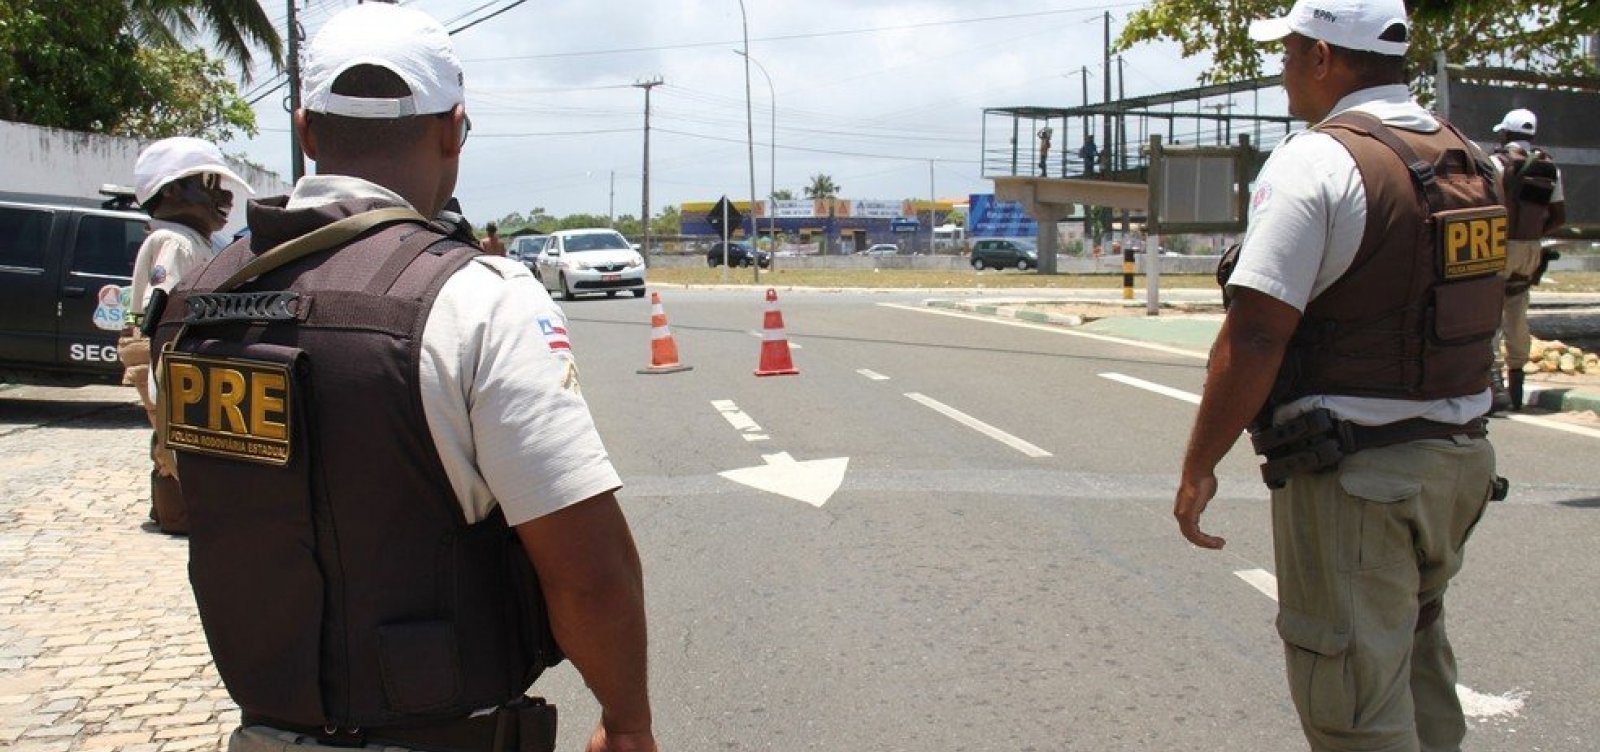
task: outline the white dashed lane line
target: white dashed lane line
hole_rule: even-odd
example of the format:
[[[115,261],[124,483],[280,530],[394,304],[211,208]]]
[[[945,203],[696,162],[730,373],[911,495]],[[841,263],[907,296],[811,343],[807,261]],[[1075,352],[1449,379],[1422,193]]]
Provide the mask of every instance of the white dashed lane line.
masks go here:
[[[926,406],[972,429],[1031,457],[1039,458],[1053,456],[1051,453],[956,409],[919,393],[904,393],[906,397]]]
[[[1183,401],[1198,405],[1201,399],[1200,395],[1118,373],[1100,373],[1100,377]]]
[[[752,442],[768,440],[769,436],[764,433],[761,427],[731,400],[712,400],[711,404],[747,441]]]
[[[1456,690],[1466,716],[1480,719],[1498,716],[1518,716],[1525,704],[1528,694],[1524,691],[1514,691],[1499,695],[1484,694],[1457,683]],[[1234,574],[1277,603],[1277,581],[1274,575],[1262,569],[1237,570]]]
[[[880,374],[868,369],[858,369],[857,373],[873,381],[883,381],[890,380],[890,377]]]

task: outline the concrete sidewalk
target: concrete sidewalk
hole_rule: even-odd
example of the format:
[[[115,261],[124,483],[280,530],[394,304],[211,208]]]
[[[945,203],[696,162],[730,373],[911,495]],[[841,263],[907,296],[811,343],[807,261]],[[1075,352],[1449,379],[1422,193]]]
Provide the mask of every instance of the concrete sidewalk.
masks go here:
[[[1171,305],[1164,303],[1160,316],[1146,316],[1144,299],[1121,301],[1119,291],[1082,291],[1095,294],[1054,297],[973,298],[929,300],[927,306],[1078,329],[1087,332],[1190,350],[1201,356],[1207,353],[1221,325],[1220,295],[1210,291],[1180,291],[1188,294],[1169,297]],[[1527,383],[1527,405],[1551,411],[1600,411],[1600,384],[1563,383],[1531,375]],[[1587,309],[1600,303],[1600,296],[1584,294],[1551,294],[1538,296],[1534,302],[1545,304],[1538,307],[1570,315],[1569,311]],[[1126,310],[1098,318],[1057,311],[1063,304],[1116,305]],[[1600,333],[1600,322],[1584,330]]]

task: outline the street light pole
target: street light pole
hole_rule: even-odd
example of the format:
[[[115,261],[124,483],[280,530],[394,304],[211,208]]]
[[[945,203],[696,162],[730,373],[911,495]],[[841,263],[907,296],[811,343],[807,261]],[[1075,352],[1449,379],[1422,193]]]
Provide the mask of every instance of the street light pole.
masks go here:
[[[755,172],[753,137],[753,112],[751,98],[749,44],[747,16],[743,0],[739,0],[743,38],[743,50],[747,113],[747,143],[749,170],[749,182],[751,234],[750,238],[752,253],[757,252],[755,241],[757,222],[755,215],[756,205]],[[760,273],[759,254],[757,253],[756,263],[752,264],[755,282],[759,283]]]
[[[769,225],[769,235],[773,248],[776,249],[776,217],[774,208],[775,198],[775,168],[776,134],[775,123],[776,114],[775,103],[775,89],[769,74],[760,63],[750,56],[745,51],[735,50],[735,53],[745,58],[747,62],[754,63],[765,79],[769,87],[769,98],[771,105],[771,133],[769,147],[769,203],[768,207]]]

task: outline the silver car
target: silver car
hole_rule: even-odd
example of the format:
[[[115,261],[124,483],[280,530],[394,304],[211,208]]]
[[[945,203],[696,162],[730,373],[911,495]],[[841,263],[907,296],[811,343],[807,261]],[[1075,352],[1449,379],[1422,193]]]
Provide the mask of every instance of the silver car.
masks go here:
[[[566,300],[574,300],[579,294],[604,293],[611,298],[623,290],[631,291],[634,297],[643,297],[645,290],[645,268],[643,258],[619,232],[605,228],[561,230],[552,233],[536,260],[536,272],[546,289]]]

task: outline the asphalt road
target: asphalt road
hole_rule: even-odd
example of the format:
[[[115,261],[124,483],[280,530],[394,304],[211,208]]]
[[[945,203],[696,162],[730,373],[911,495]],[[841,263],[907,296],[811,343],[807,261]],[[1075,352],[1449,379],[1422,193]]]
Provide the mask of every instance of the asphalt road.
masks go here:
[[[565,303],[585,394],[627,487],[621,493],[647,568],[657,731],[667,750],[1232,750],[1262,752],[1304,748],[1282,674],[1282,649],[1274,631],[1268,508],[1252,457],[1242,445],[1218,468],[1223,487],[1206,518],[1207,530],[1230,539],[1224,552],[1200,551],[1182,540],[1170,515],[1171,494],[1203,373],[1199,357],[1076,335],[1065,329],[929,310],[914,293],[785,293],[780,303],[799,376],[755,378],[765,303],[748,291],[667,291],[666,309],[682,358],[692,372],[641,376],[649,355],[649,301],[589,299]],[[1574,434],[1532,421],[1495,421],[1492,436],[1515,495],[1493,506],[1476,533],[1446,609],[1472,721],[1467,750],[1592,750],[1600,746],[1595,669],[1600,527],[1600,430]],[[60,396],[32,403],[1,391],[0,434],[108,410],[139,417],[126,401]],[[575,671],[563,665],[535,687],[562,708],[562,749],[577,749],[598,715]]]
[[[1220,468],[1222,492],[1206,517],[1210,531],[1230,538],[1223,553],[1192,549],[1178,534],[1169,509],[1193,404],[1103,375],[1117,374],[1193,394],[1202,387],[1202,359],[1075,336],[1062,330],[931,312],[906,293],[786,293],[780,303],[799,376],[754,378],[764,302],[747,291],[667,291],[666,312],[688,373],[639,376],[648,359],[649,305],[643,300],[583,300],[566,304],[586,394],[627,486],[622,495],[646,562],[650,602],[654,688],[661,738],[674,750],[1052,750],[1293,749],[1303,746],[1284,683],[1270,590],[1271,551],[1266,494],[1247,449],[1237,449]],[[1600,686],[1593,674],[1596,540],[1600,540],[1600,437],[1498,420],[1493,435],[1518,495],[1493,507],[1470,546],[1467,569],[1449,595],[1449,616],[1473,719],[1469,750],[1594,749],[1600,742],[1592,701]],[[849,458],[842,481],[822,506],[738,483],[719,473],[760,466],[780,452],[797,462]],[[561,669],[544,689],[567,706],[572,738],[595,717],[571,669]],[[954,410],[1011,437],[1003,442],[949,416]]]

